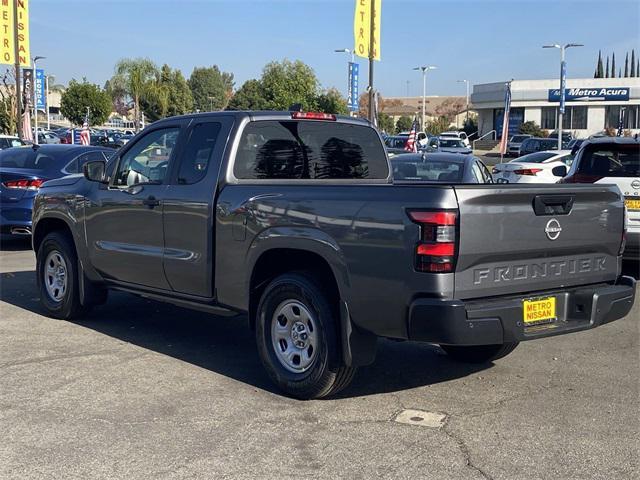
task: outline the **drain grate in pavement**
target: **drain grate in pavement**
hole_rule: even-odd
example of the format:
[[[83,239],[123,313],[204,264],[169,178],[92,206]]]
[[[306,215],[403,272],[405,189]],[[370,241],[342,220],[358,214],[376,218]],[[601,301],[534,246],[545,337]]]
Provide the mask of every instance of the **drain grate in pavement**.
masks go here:
[[[431,412],[419,410],[407,409],[402,411],[395,417],[394,421],[399,423],[434,428],[440,428],[444,425],[447,415],[439,412]]]

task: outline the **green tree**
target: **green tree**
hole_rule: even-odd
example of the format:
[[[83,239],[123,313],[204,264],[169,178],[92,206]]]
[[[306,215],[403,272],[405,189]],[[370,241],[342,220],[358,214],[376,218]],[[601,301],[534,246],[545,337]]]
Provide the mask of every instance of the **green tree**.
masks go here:
[[[604,78],[604,71],[602,59],[601,51],[599,51],[597,64],[595,73],[594,78]]]
[[[336,88],[329,88],[318,96],[317,101],[317,108],[319,112],[346,115],[349,113],[346,100]]]
[[[605,77],[605,78],[609,78],[610,74],[609,73],[609,57],[607,56],[606,60]]]
[[[267,110],[267,102],[264,96],[261,81],[254,79],[252,79],[245,82],[237,92],[232,97],[227,107],[228,110]]]
[[[379,112],[378,117],[378,129],[388,134],[395,134],[395,128],[393,118],[387,114],[383,112]]]
[[[292,62],[286,59],[281,62],[271,62],[265,66],[261,80],[262,89],[269,109],[278,110],[288,110],[292,104],[301,104],[304,111],[313,111],[317,108],[318,86],[318,81],[313,69],[299,60]]]
[[[427,121],[425,127],[425,131],[433,135],[438,135],[444,131],[449,130],[451,126],[451,121],[449,117],[445,116],[440,116],[430,121]]]
[[[213,111],[222,110],[226,108],[232,95],[234,83],[234,77],[232,73],[222,72],[216,64],[210,67],[195,67],[188,81],[188,84],[191,90],[194,108],[203,111]]]
[[[151,122],[169,116],[181,115],[192,111],[193,107],[193,101],[191,91],[185,79],[180,70],[172,70],[166,63],[157,74],[155,79],[149,82],[140,100],[142,109]]]
[[[155,64],[147,58],[126,58],[119,60],[115,67],[115,74],[110,81],[110,89],[113,95],[127,96],[133,100],[135,129],[138,131],[140,122],[140,102],[141,98],[149,89],[157,75],[158,70]]]
[[[413,122],[411,118],[408,116],[402,116],[397,120],[396,125],[396,130],[399,134],[401,132],[410,130],[411,127]]]
[[[613,52],[612,55],[611,72],[611,78],[615,78],[615,66],[616,68],[615,61],[615,52]]]
[[[531,135],[535,137],[540,137],[544,136],[543,130],[533,121],[528,121],[521,124],[518,131],[522,134],[527,134]]]
[[[478,129],[478,125],[477,118],[473,116],[471,116],[464,122],[463,127],[463,131],[468,135],[466,136],[470,136],[474,134],[477,136]]]
[[[89,120],[92,125],[101,125],[107,120],[111,111],[112,104],[111,99],[107,93],[97,85],[89,83],[85,79],[82,83],[72,80],[61,98],[61,113],[74,124],[82,126],[89,107]]]
[[[629,75],[629,55],[627,51],[626,53],[625,60],[624,72],[624,76],[626,79]]]
[[[632,49],[631,56],[631,62],[630,77],[636,77],[636,72],[635,63],[636,65],[635,56],[635,51],[636,50]]]

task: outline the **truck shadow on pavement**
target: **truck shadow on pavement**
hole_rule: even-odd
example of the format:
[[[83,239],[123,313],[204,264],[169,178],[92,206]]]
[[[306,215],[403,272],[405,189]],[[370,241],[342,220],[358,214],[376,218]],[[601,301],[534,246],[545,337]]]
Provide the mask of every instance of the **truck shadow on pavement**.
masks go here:
[[[280,394],[268,378],[259,360],[253,334],[247,326],[246,317],[226,318],[189,310],[119,292],[110,292],[109,300],[105,305],[97,307],[84,318],[73,323],[134,345],[169,356],[267,391]],[[436,346],[407,342],[380,340],[378,344],[378,355],[374,364],[360,368],[351,386],[336,398],[346,398],[400,391],[461,378],[492,367],[492,365],[466,365],[453,362]],[[34,271],[24,271],[1,274],[0,300],[40,315],[44,313],[39,303]],[[44,317],[41,321],[57,321]]]

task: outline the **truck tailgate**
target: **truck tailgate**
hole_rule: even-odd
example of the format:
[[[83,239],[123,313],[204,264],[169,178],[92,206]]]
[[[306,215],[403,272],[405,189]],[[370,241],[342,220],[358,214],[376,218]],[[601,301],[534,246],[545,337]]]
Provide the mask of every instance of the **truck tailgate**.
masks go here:
[[[618,253],[621,243],[624,218],[624,206],[621,194],[616,186],[582,185],[537,185],[525,186],[467,185],[455,186],[460,212],[458,257],[455,276],[455,298],[465,299],[531,292],[561,287],[596,283],[616,280],[618,273]]]

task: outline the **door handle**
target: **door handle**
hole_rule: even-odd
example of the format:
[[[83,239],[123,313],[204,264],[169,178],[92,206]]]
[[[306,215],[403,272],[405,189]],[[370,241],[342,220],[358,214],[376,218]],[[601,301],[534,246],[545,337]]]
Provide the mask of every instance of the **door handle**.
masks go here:
[[[157,200],[154,196],[150,196],[143,200],[142,201],[143,205],[145,205],[152,209],[160,204],[159,200]]]

